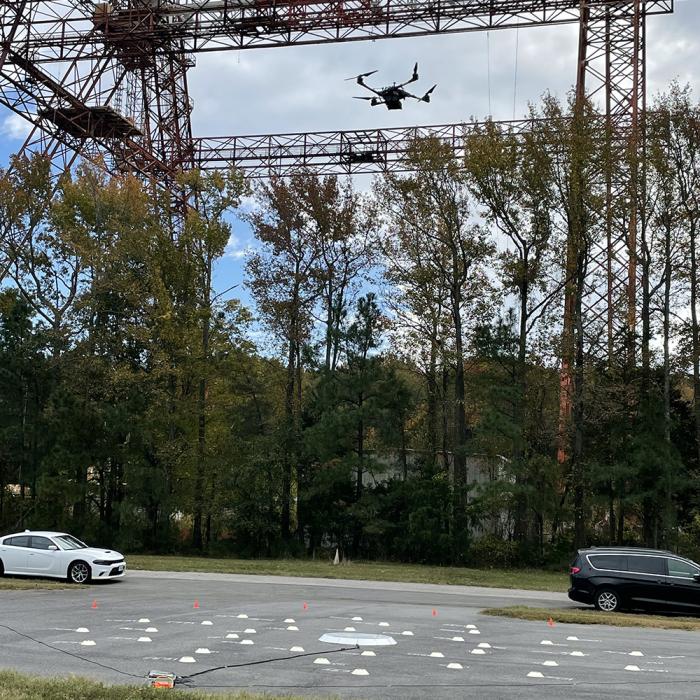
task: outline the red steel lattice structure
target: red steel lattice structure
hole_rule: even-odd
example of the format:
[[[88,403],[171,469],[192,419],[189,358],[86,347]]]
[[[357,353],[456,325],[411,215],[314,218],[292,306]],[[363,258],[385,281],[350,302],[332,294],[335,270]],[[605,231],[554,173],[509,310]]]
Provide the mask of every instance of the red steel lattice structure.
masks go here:
[[[368,40],[573,23],[581,26],[577,88],[602,103],[607,117],[606,132],[620,152],[638,149],[639,120],[644,108],[646,16],[673,12],[673,0],[339,0],[315,2],[302,0],[116,0],[108,4],[82,0],[16,0],[0,3],[0,103],[33,125],[21,153],[48,155],[59,172],[69,168],[79,156],[98,161],[112,172],[132,172],[148,178],[177,195],[175,177],[182,169],[237,166],[252,176],[284,175],[300,168],[319,173],[368,173],[402,168],[402,155],[412,137],[430,134],[450,142],[458,153],[473,125],[457,124],[410,128],[233,137],[193,138],[191,123],[192,104],[188,95],[187,78],[197,53],[204,52]],[[605,238],[595,242],[585,301],[586,329],[591,347],[607,348],[609,357],[634,330],[636,319],[636,213],[634,168],[616,167],[607,175],[609,213]],[[509,122],[501,127],[518,131],[527,128],[527,122]]]

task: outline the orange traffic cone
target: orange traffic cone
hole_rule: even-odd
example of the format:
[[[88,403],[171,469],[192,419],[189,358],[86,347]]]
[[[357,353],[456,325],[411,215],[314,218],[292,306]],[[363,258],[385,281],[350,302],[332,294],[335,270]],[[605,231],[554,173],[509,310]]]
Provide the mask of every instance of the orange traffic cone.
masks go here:
[[[98,605],[96,599],[93,599],[91,606],[92,609],[97,609],[98,607]]]
[[[434,617],[438,616],[436,615],[438,614],[436,609],[432,609],[432,616]]]
[[[304,610],[308,610],[308,606],[307,602],[304,602],[303,604],[303,608]]]
[[[193,609],[199,609],[200,607],[200,605],[198,599],[195,599],[193,605]]]

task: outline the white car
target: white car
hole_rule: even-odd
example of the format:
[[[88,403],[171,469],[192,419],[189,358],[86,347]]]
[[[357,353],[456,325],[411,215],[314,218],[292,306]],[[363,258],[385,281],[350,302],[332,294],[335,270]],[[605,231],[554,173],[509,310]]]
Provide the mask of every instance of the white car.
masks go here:
[[[67,533],[25,530],[26,532],[0,537],[0,575],[5,574],[65,578],[70,582],[81,584],[96,580],[114,579],[124,576],[126,567],[123,555],[115,551],[88,547],[85,543]]]

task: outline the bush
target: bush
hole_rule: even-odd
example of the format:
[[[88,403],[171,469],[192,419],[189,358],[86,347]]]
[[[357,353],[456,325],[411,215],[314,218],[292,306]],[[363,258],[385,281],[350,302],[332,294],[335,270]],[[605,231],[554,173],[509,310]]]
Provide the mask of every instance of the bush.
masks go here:
[[[468,561],[471,566],[490,568],[508,568],[514,566],[520,562],[520,555],[517,543],[499,538],[492,535],[487,535],[472,542],[469,548],[469,552]]]

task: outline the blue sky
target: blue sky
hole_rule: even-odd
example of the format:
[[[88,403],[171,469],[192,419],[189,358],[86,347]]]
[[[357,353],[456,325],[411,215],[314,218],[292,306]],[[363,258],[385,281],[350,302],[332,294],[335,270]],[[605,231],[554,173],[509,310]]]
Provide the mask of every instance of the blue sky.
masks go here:
[[[577,31],[574,26],[468,34],[306,47],[280,48],[200,55],[188,81],[195,106],[193,124],[195,135],[211,136],[446,123],[484,117],[490,113],[496,120],[523,116],[529,103],[548,90],[563,97],[574,81]],[[677,0],[674,16],[650,17],[648,23],[648,70],[649,92],[651,97],[674,79],[693,84],[700,93],[700,0]],[[356,85],[343,79],[360,72],[379,69],[375,77],[380,84],[408,78],[415,60],[420,64],[421,79],[416,91],[438,83],[431,104],[411,103],[400,113],[369,107],[366,102],[350,99],[358,94]],[[246,302],[250,301],[242,285],[246,253],[256,244],[247,225],[233,217],[234,230],[227,252],[216,269],[216,287],[220,291],[239,283],[233,294]],[[24,127],[7,112],[0,111],[0,164],[23,143]],[[356,183],[363,190],[370,185],[366,177]]]

